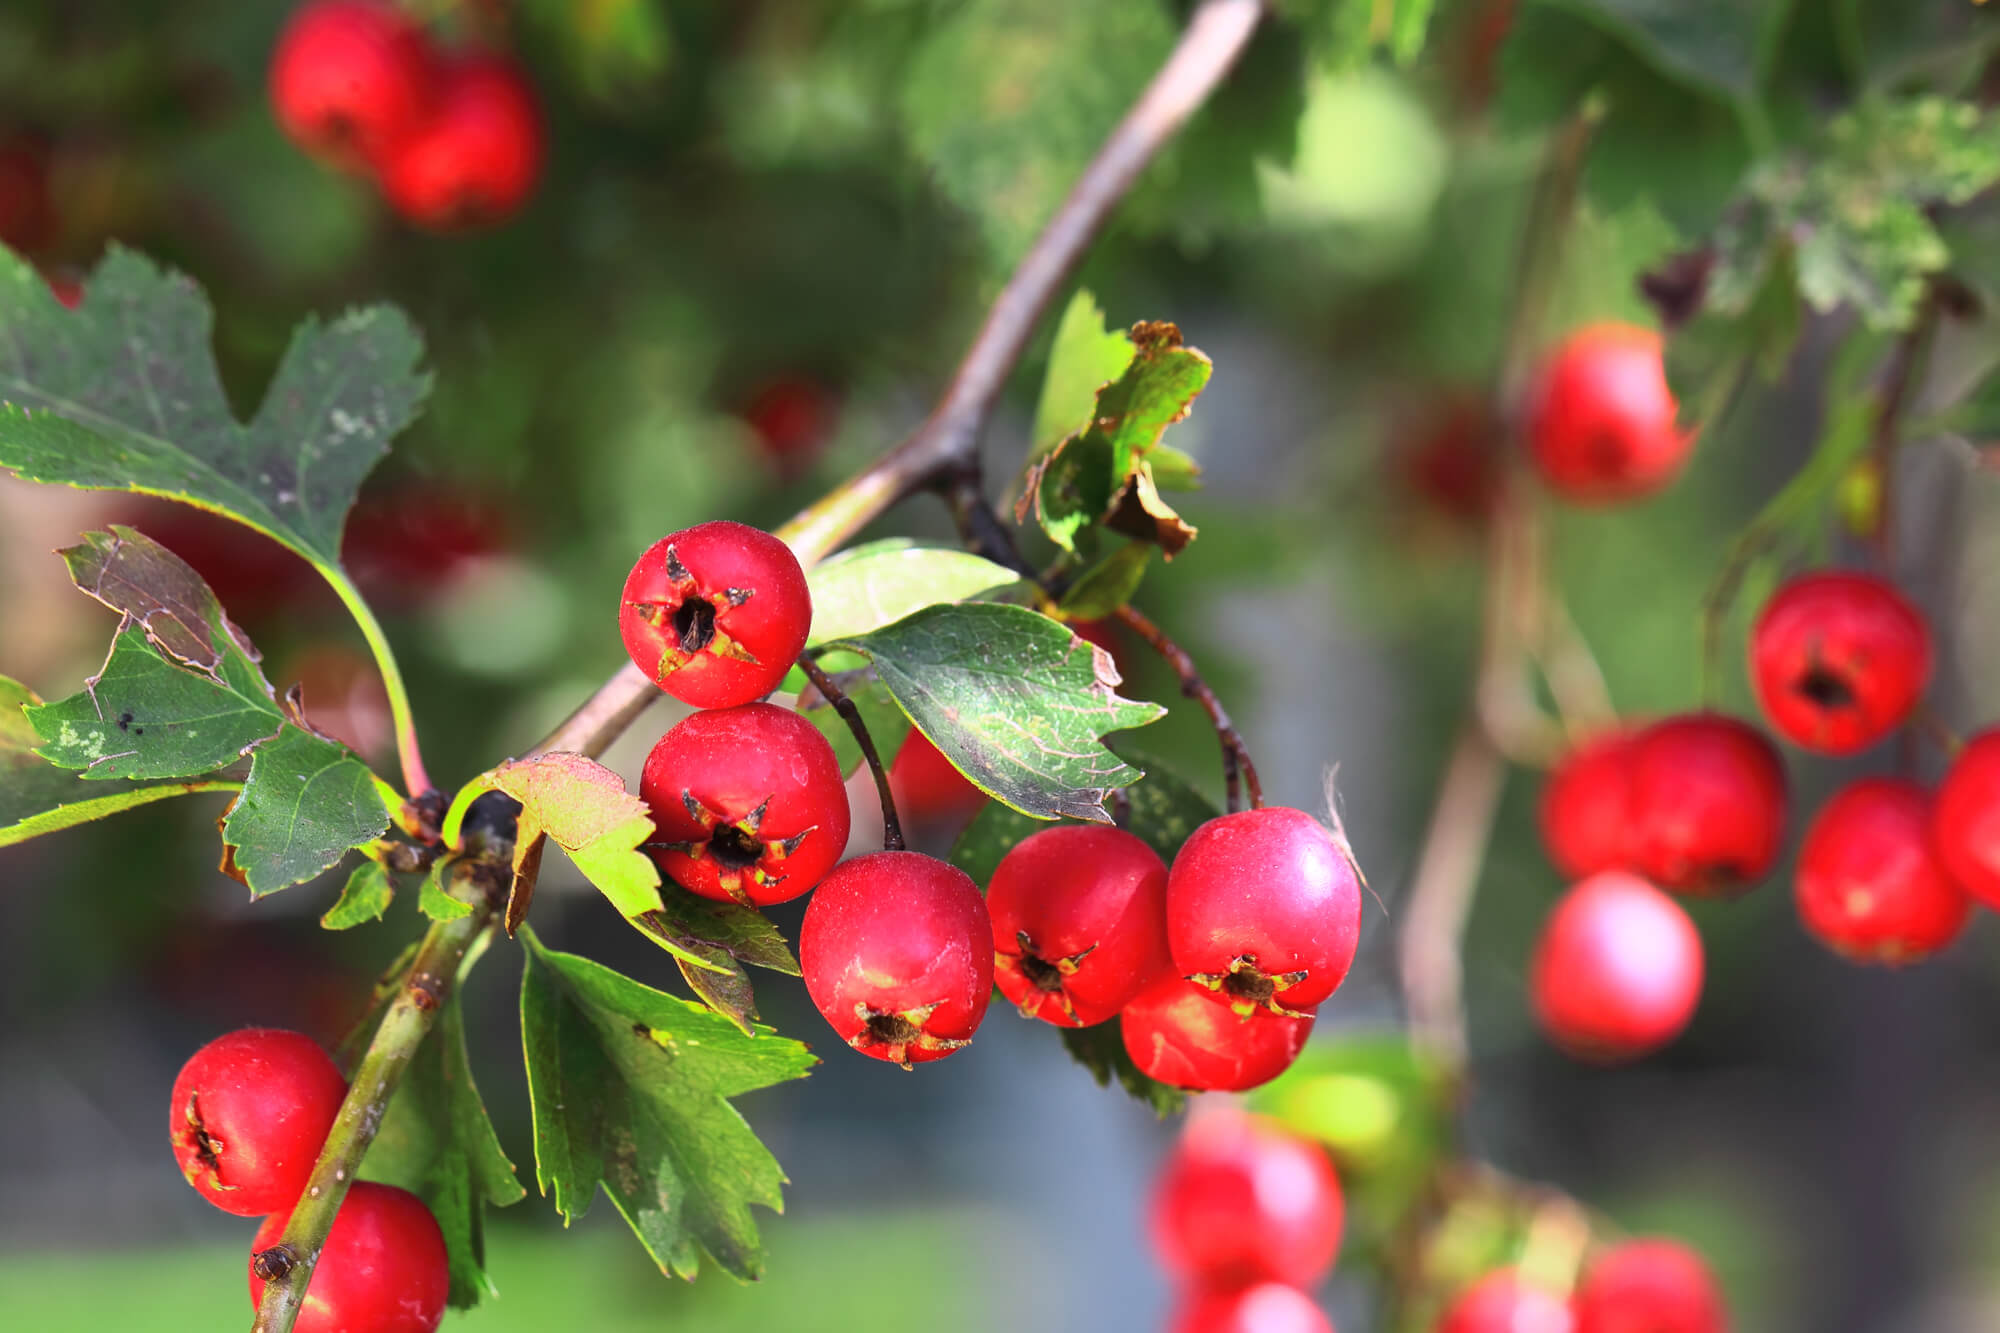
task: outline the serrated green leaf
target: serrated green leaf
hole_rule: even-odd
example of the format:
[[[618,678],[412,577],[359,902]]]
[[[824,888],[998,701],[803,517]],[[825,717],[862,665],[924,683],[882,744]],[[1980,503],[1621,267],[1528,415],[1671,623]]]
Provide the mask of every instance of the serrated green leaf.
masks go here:
[[[1090,290],[1079,287],[1066,307],[1055,332],[1036,415],[1030,455],[1041,455],[1067,436],[1083,431],[1090,422],[1100,390],[1123,374],[1132,361],[1134,346],[1124,331],[1106,329],[1103,314]]]
[[[160,782],[90,779],[52,764],[34,752],[38,738],[22,709],[42,702],[22,683],[0,675],[0,848],[174,796],[240,790],[240,782],[216,778]]]
[[[867,543],[838,553],[807,572],[813,608],[813,622],[808,647],[833,639],[869,632],[926,606],[963,600],[1020,582],[1014,572],[970,552],[954,548],[922,545],[908,539],[894,538]]]
[[[435,863],[425,877],[419,894],[419,910],[432,921],[441,922],[462,919],[473,911],[472,903],[450,893],[447,888],[447,880],[451,872],[451,861],[441,859]]]
[[[515,845],[515,867],[518,876],[536,844],[545,836],[560,846],[592,884],[628,919],[660,908],[658,869],[639,847],[653,836],[653,824],[645,802],[627,791],[622,779],[599,763],[580,754],[556,752],[502,764],[487,775],[488,784],[521,802]]]
[[[1111,615],[1129,602],[1144,579],[1154,547],[1134,540],[1121,546],[1081,575],[1063,595],[1058,607],[1066,619],[1091,620]]]
[[[910,721],[886,686],[869,673],[848,677],[842,687],[856,707],[883,762],[889,763],[904,741],[910,727]],[[844,778],[852,775],[863,763],[863,755],[852,730],[831,704],[819,700],[804,710],[804,714],[830,742]]]
[[[1119,1020],[1114,1019],[1090,1027],[1059,1029],[1061,1041],[1072,1058],[1089,1072],[1100,1087],[1109,1087],[1114,1079],[1127,1093],[1148,1106],[1162,1119],[1186,1108],[1187,1093],[1154,1080],[1138,1069],[1125,1049]]]
[[[389,820],[374,776],[365,763],[340,744],[287,722],[276,737],[256,748],[243,790],[223,823],[224,842],[238,877],[259,897],[311,879],[338,862],[347,851],[367,845],[387,830]]]
[[[388,870],[378,862],[367,859],[352,872],[335,904],[322,917],[320,923],[323,928],[331,930],[344,930],[382,918],[393,898],[394,887]]]
[[[806,1048],[763,1027],[746,1036],[720,1015],[637,983],[587,959],[543,949],[531,930],[523,928],[522,1024],[533,1119],[538,1185],[568,1221],[582,1215],[600,1184],[662,1271],[692,1278],[705,1250],[726,1271],[746,1280],[760,1276],[764,1258],[750,1207],[782,1208],[783,1172],[726,1099],[804,1076],[817,1061]]]
[[[337,566],[341,528],[362,479],[417,412],[429,383],[416,368],[422,343],[403,315],[388,306],[354,311],[326,325],[310,320],[298,329],[256,415],[245,425],[234,420],[209,347],[212,312],[194,283],[122,248],[113,248],[90,279],[88,302],[73,312],[56,304],[34,267],[0,250],[0,465],[30,480],[165,495],[236,517],[323,566]]]
[[[1103,801],[1109,792],[1136,781],[1140,775],[1101,745],[1102,736],[1155,721],[1166,711],[1157,705],[1125,699],[1115,693],[1118,674],[1106,652],[1077,638],[1065,627],[1024,607],[969,603],[927,608],[868,635],[832,644],[870,657],[878,678],[913,722],[972,783],[1009,806],[1044,819],[1071,818],[1108,823]]]
[[[801,971],[781,933],[761,912],[733,903],[717,902],[692,893],[666,878],[659,888],[664,907],[636,918],[633,923],[673,953],[684,979],[697,996],[747,1034],[752,1032],[757,1014],[754,991],[744,964],[752,964],[796,977]]]

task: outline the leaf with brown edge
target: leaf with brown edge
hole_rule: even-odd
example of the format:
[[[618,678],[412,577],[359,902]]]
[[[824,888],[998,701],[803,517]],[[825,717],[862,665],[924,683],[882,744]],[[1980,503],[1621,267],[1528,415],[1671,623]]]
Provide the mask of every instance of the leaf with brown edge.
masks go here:
[[[132,528],[111,524],[108,531],[85,532],[79,545],[59,549],[76,587],[141,628],[150,642],[171,660],[216,677],[226,654],[234,650],[254,662],[261,657],[244,632],[230,620],[216,595],[193,568],[163,545]]]
[[[513,856],[517,889],[536,842],[545,836],[562,848],[581,871],[628,919],[660,908],[658,869],[640,848],[654,833],[646,803],[627,791],[619,775],[581,753],[556,752],[504,763],[486,775],[486,783],[521,802]]]
[[[760,912],[738,904],[715,901],[688,891],[668,878],[660,886],[663,908],[633,919],[636,926],[674,954],[684,978],[697,995],[747,1033],[758,1015],[745,963],[797,977],[801,970],[779,930]],[[703,966],[690,958],[706,960]]]
[[[1141,463],[1130,477],[1103,520],[1103,526],[1140,541],[1159,545],[1165,559],[1170,560],[1192,542],[1199,530],[1185,522],[1159,494],[1148,465]]]

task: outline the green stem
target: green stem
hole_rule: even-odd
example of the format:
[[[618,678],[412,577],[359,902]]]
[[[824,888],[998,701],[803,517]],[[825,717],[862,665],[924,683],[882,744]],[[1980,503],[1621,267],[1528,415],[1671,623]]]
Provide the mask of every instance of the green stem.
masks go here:
[[[321,565],[321,571],[356,621],[373,655],[389,698],[401,770],[408,796],[415,798],[431,790],[432,786],[421,757],[413,715],[405,682],[385,634],[372,609],[345,575],[336,568]]]

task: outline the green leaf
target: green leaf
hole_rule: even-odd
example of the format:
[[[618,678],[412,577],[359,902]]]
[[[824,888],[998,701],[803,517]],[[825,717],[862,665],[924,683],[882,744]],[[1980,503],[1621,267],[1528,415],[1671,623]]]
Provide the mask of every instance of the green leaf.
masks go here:
[[[1833,7],[1852,64],[1858,67],[1870,92],[1890,92],[1916,81],[1934,92],[1962,93],[1974,85],[2000,41],[2000,25],[1993,22],[1989,11],[1976,2],[1962,4],[1949,0],[1838,0]]]
[[[1023,607],[969,603],[927,608],[882,629],[832,645],[869,656],[879,679],[913,722],[968,779],[991,796],[1024,813],[1047,819],[1068,817],[1108,823],[1103,801],[1110,791],[1131,784],[1141,776],[1099,743],[1102,736],[1157,720],[1166,711],[1157,705],[1125,699],[1114,693],[1119,676],[1106,652],[1075,637],[1066,627]]]
[[[1436,0],[1279,0],[1279,10],[1303,24],[1313,40],[1320,63],[1331,68],[1341,68],[1364,62],[1379,50],[1387,52],[1398,64],[1409,65],[1422,53]]]
[[[1090,1027],[1059,1029],[1062,1043],[1073,1059],[1089,1071],[1100,1087],[1108,1087],[1114,1078],[1127,1093],[1150,1107],[1161,1119],[1185,1109],[1187,1093],[1154,1080],[1138,1069],[1125,1049],[1119,1020],[1114,1019]]]
[[[220,779],[154,782],[90,779],[50,764],[34,752],[38,737],[22,710],[41,701],[20,682],[0,675],[0,848],[174,796],[240,790],[239,781]]]
[[[612,109],[659,90],[671,69],[674,50],[673,30],[665,7],[652,0],[595,0],[582,6],[570,0],[522,0],[517,11],[537,50],[551,51],[559,57],[571,82],[592,99]]]
[[[527,1195],[499,1142],[474,1081],[466,1052],[462,1007],[455,989],[404,1075],[360,1170],[362,1178],[395,1185],[419,1194],[436,1218],[445,1237],[450,1267],[450,1305],[467,1309],[496,1292],[485,1271],[485,1207],[508,1207]],[[490,935],[486,935],[460,968],[460,982]]]
[[[842,682],[842,688],[856,707],[883,762],[889,763],[907,735],[911,723],[889,690],[870,673],[849,674]],[[803,712],[830,742],[843,776],[851,776],[863,763],[863,755],[851,729],[835,708],[814,694],[816,701]]]
[[[424,879],[419,898],[419,909],[429,920],[440,922],[462,919],[473,911],[472,903],[450,893],[447,888],[447,879],[451,872],[451,861],[441,859],[434,863]]]
[[[515,845],[516,879],[544,835],[561,847],[590,882],[628,919],[660,908],[658,869],[639,847],[653,836],[653,825],[648,808],[613,771],[581,754],[557,752],[506,763],[486,774],[488,784],[521,802]]]
[[[1615,37],[1653,68],[1677,82],[1712,92],[1746,106],[1757,98],[1759,74],[1767,67],[1791,6],[1788,0],[1613,0],[1556,0],[1557,4]]]
[[[196,285],[125,249],[113,248],[90,280],[88,302],[71,312],[56,303],[33,266],[0,250],[0,465],[29,480],[163,495],[230,515],[273,537],[324,568],[337,566],[341,528],[363,477],[417,412],[429,383],[416,369],[422,343],[405,318],[387,306],[354,311],[325,326],[310,320],[297,331],[257,413],[247,425],[234,420],[210,347],[211,311]]]
[[[1055,333],[1035,420],[1030,455],[1045,453],[1064,438],[1085,429],[1091,420],[1099,391],[1122,375],[1131,362],[1135,348],[1123,330],[1107,331],[1101,309],[1089,289],[1079,288],[1066,306]]]
[[[1111,615],[1129,602],[1144,579],[1154,547],[1134,540],[1118,548],[1079,577],[1062,597],[1058,608],[1067,620],[1092,620]]]
[[[534,1127],[537,1182],[567,1221],[582,1215],[600,1183],[661,1270],[692,1278],[704,1250],[726,1271],[746,1280],[760,1276],[764,1259],[750,1206],[782,1210],[783,1172],[726,1099],[804,1076],[817,1061],[805,1047],[761,1027],[747,1036],[718,1014],[642,985],[581,957],[549,951],[525,927],[522,1023]]]
[[[388,870],[378,862],[366,859],[352,872],[334,906],[322,916],[320,923],[324,929],[343,930],[382,918],[393,898],[394,887]]]
[[[222,826],[226,852],[238,876],[257,897],[309,880],[338,862],[347,851],[369,844],[387,830],[389,820],[374,775],[362,761],[341,744],[287,722],[277,735],[253,751],[249,776]]]
[[[255,662],[260,656],[243,631],[231,621],[213,592],[191,566],[159,543],[132,528],[113,524],[106,532],[85,532],[79,545],[60,550],[74,584],[89,596],[121,614],[124,626],[136,625],[159,652],[176,663],[216,677],[227,659],[234,658]]]
[[[802,973],[781,933],[761,912],[738,904],[719,902],[696,895],[668,879],[659,887],[664,907],[636,918],[633,923],[672,952],[686,982],[709,1007],[729,1018],[742,1032],[753,1033],[756,1014],[754,991],[744,964],[751,964],[796,977]]]
[[[963,600],[1020,582],[1017,574],[980,556],[954,548],[921,545],[907,539],[894,538],[868,543],[838,553],[807,572],[813,608],[813,622],[808,646],[873,630],[929,605]]]

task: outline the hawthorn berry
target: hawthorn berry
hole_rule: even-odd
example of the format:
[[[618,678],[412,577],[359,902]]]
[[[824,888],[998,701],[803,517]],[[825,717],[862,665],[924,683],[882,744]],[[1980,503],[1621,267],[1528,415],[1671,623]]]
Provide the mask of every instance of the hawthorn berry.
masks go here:
[[[938,833],[955,832],[983,810],[989,796],[962,774],[922,732],[912,728],[897,751],[887,774],[899,818],[914,827],[935,829]]]
[[[347,1091],[347,1082],[326,1052],[308,1036],[288,1030],[249,1028],[222,1035],[201,1048],[183,1066],[172,1089],[169,1135],[184,1178],[203,1196],[226,1212],[247,1217],[290,1210],[300,1196]]]
[[[1069,825],[1037,831],[1012,848],[1000,862],[989,884],[986,901],[993,923],[996,981],[1002,993],[1026,1015],[1060,1026],[1090,1026],[1110,1019],[1148,982],[1171,969],[1165,930],[1166,865],[1141,839],[1118,828],[1098,825]]]
[[[1269,807],[1220,816],[1200,826],[1187,839],[1171,867],[1167,898],[1168,937],[1175,968],[1216,993],[1243,1015],[1260,1007],[1277,1014],[1304,1012],[1330,996],[1347,974],[1357,946],[1360,923],[1361,876],[1346,842],[1300,809]]]
[[[443,66],[437,75],[435,108],[428,119],[381,160],[380,181],[385,197],[400,216],[417,227],[438,232],[453,232],[495,225],[509,219],[527,202],[540,178],[546,149],[546,132],[537,96],[522,71],[513,62],[492,53],[477,52],[461,55]]]
[[[836,395],[813,379],[800,375],[787,375],[768,381],[756,389],[742,405],[742,418],[752,428],[761,451],[782,471],[790,475],[802,469],[832,434],[840,405]]]
[[[1311,1032],[1316,1010],[1286,1015],[1258,1007],[1242,1015],[1201,983],[1170,975],[1144,988],[1120,1013],[1121,1039],[1134,1064],[1149,1077],[1167,1085],[1192,1090],[1243,1091],[1270,1081],[1294,1062]]]
[[[1619,1244],[1592,1264],[1574,1295],[1575,1333],[1728,1333],[1728,1313],[1712,1273],[1698,1254],[1677,1242],[1661,1239],[1641,1239]]]
[[[1678,405],[1666,382],[1662,338],[1653,331],[1631,324],[1601,323],[1580,328],[1563,340],[1541,368],[1527,405],[1526,432],[1532,461],[1549,487],[1567,500],[1585,504],[1615,503],[1644,496],[1668,485],[1685,465],[1695,438],[1677,426]]]
[[[653,853],[665,874],[684,887],[709,898],[761,906],[796,898],[818,883],[842,856],[850,830],[849,809],[841,772],[831,745],[813,724],[794,711],[762,702],[691,714],[666,733],[647,756],[639,793],[651,808],[656,830]]]
[[[1770,739],[1751,725],[1723,714],[1697,713],[1666,719],[1643,730],[1633,740],[1630,758],[1630,812],[1629,867],[1659,886],[1695,896],[1725,896],[1747,890],[1768,873],[1781,853],[1787,807],[1787,783],[1782,761]]]
[[[440,1325],[449,1296],[449,1264],[445,1242],[437,1221],[421,1199],[406,1190],[370,1181],[353,1184],[336,1214],[314,1270],[294,1327],[296,1333],[428,1333]],[[253,1307],[261,1301],[266,1278],[260,1274],[259,1255],[279,1243],[289,1216],[281,1212],[265,1219],[253,1239],[248,1283]]]
[[[1575,1323],[1571,1307],[1562,1296],[1530,1281],[1513,1269],[1501,1269],[1486,1274],[1460,1293],[1443,1315],[1434,1333],[1574,1333]]]
[[[1295,1288],[1272,1281],[1241,1289],[1197,1292],[1174,1321],[1172,1333],[1334,1333],[1332,1324],[1310,1297]]]
[[[1268,1281],[1306,1288],[1330,1272],[1339,1248],[1344,1214],[1343,1194],[1331,1163],[1320,1147],[1260,1118],[1227,1109],[1192,1117],[1165,1165],[1151,1199],[1150,1228],[1155,1249],[1165,1266],[1177,1276],[1210,1288],[1238,1288]]]
[[[791,550],[769,533],[738,523],[717,519],[663,537],[638,558],[623,587],[619,628],[632,661],[667,693],[698,708],[723,708],[751,702],[773,691],[796,660],[810,630],[812,608],[804,574]]]
[[[1750,673],[1763,713],[1777,733],[1807,750],[1836,755],[1852,754],[1873,744],[1907,719],[1931,679],[1932,649],[1927,622],[1890,582],[1860,572],[1826,571],[1798,577],[1780,588],[1761,612],[1750,639]]]
[[[1600,872],[1569,889],[1545,921],[1532,959],[1530,985],[1534,1011],[1545,1033],[1562,1049],[1578,1059],[1608,1064],[1636,1059],[1674,1039],[1688,1024],[1700,999],[1704,956],[1699,935],[1684,910],[1668,896],[1630,873],[1614,870]]]
[[[1853,960],[1900,963],[1918,960],[1950,944],[1964,927],[1970,912],[1970,901],[1934,854],[1929,840],[1930,799],[1922,786],[1905,780],[1878,778],[1858,781],[1837,792],[1814,818],[1801,845],[1794,894],[1805,929],[1829,947]]]
[[[941,1059],[968,1044],[984,1016],[993,986],[992,926],[986,905],[973,881],[953,865],[913,851],[883,851],[845,862],[823,880],[807,909],[800,929],[799,956],[807,991],[820,1012],[849,1045],[867,1056],[905,1065]]]
[[[312,0],[295,11],[278,40],[269,76],[270,93],[280,127],[306,152],[346,169],[359,170],[374,164],[419,129],[429,115],[438,70],[424,30],[401,8],[384,0]]]
[[[49,155],[47,145],[40,138],[24,135],[0,137],[0,242],[21,252],[31,252],[45,248],[56,236],[56,216],[49,194]]]
[[[1947,872],[1970,896],[1987,907],[2000,911],[2000,729],[1990,729],[1970,739],[1958,752],[1935,794],[1931,819],[1931,844]]]
[[[1627,862],[1630,825],[1631,734],[1619,729],[1596,737],[1565,753],[1551,770],[1543,786],[1539,808],[1539,828],[1550,862],[1568,879],[1577,880],[1601,870],[1621,867]]]

